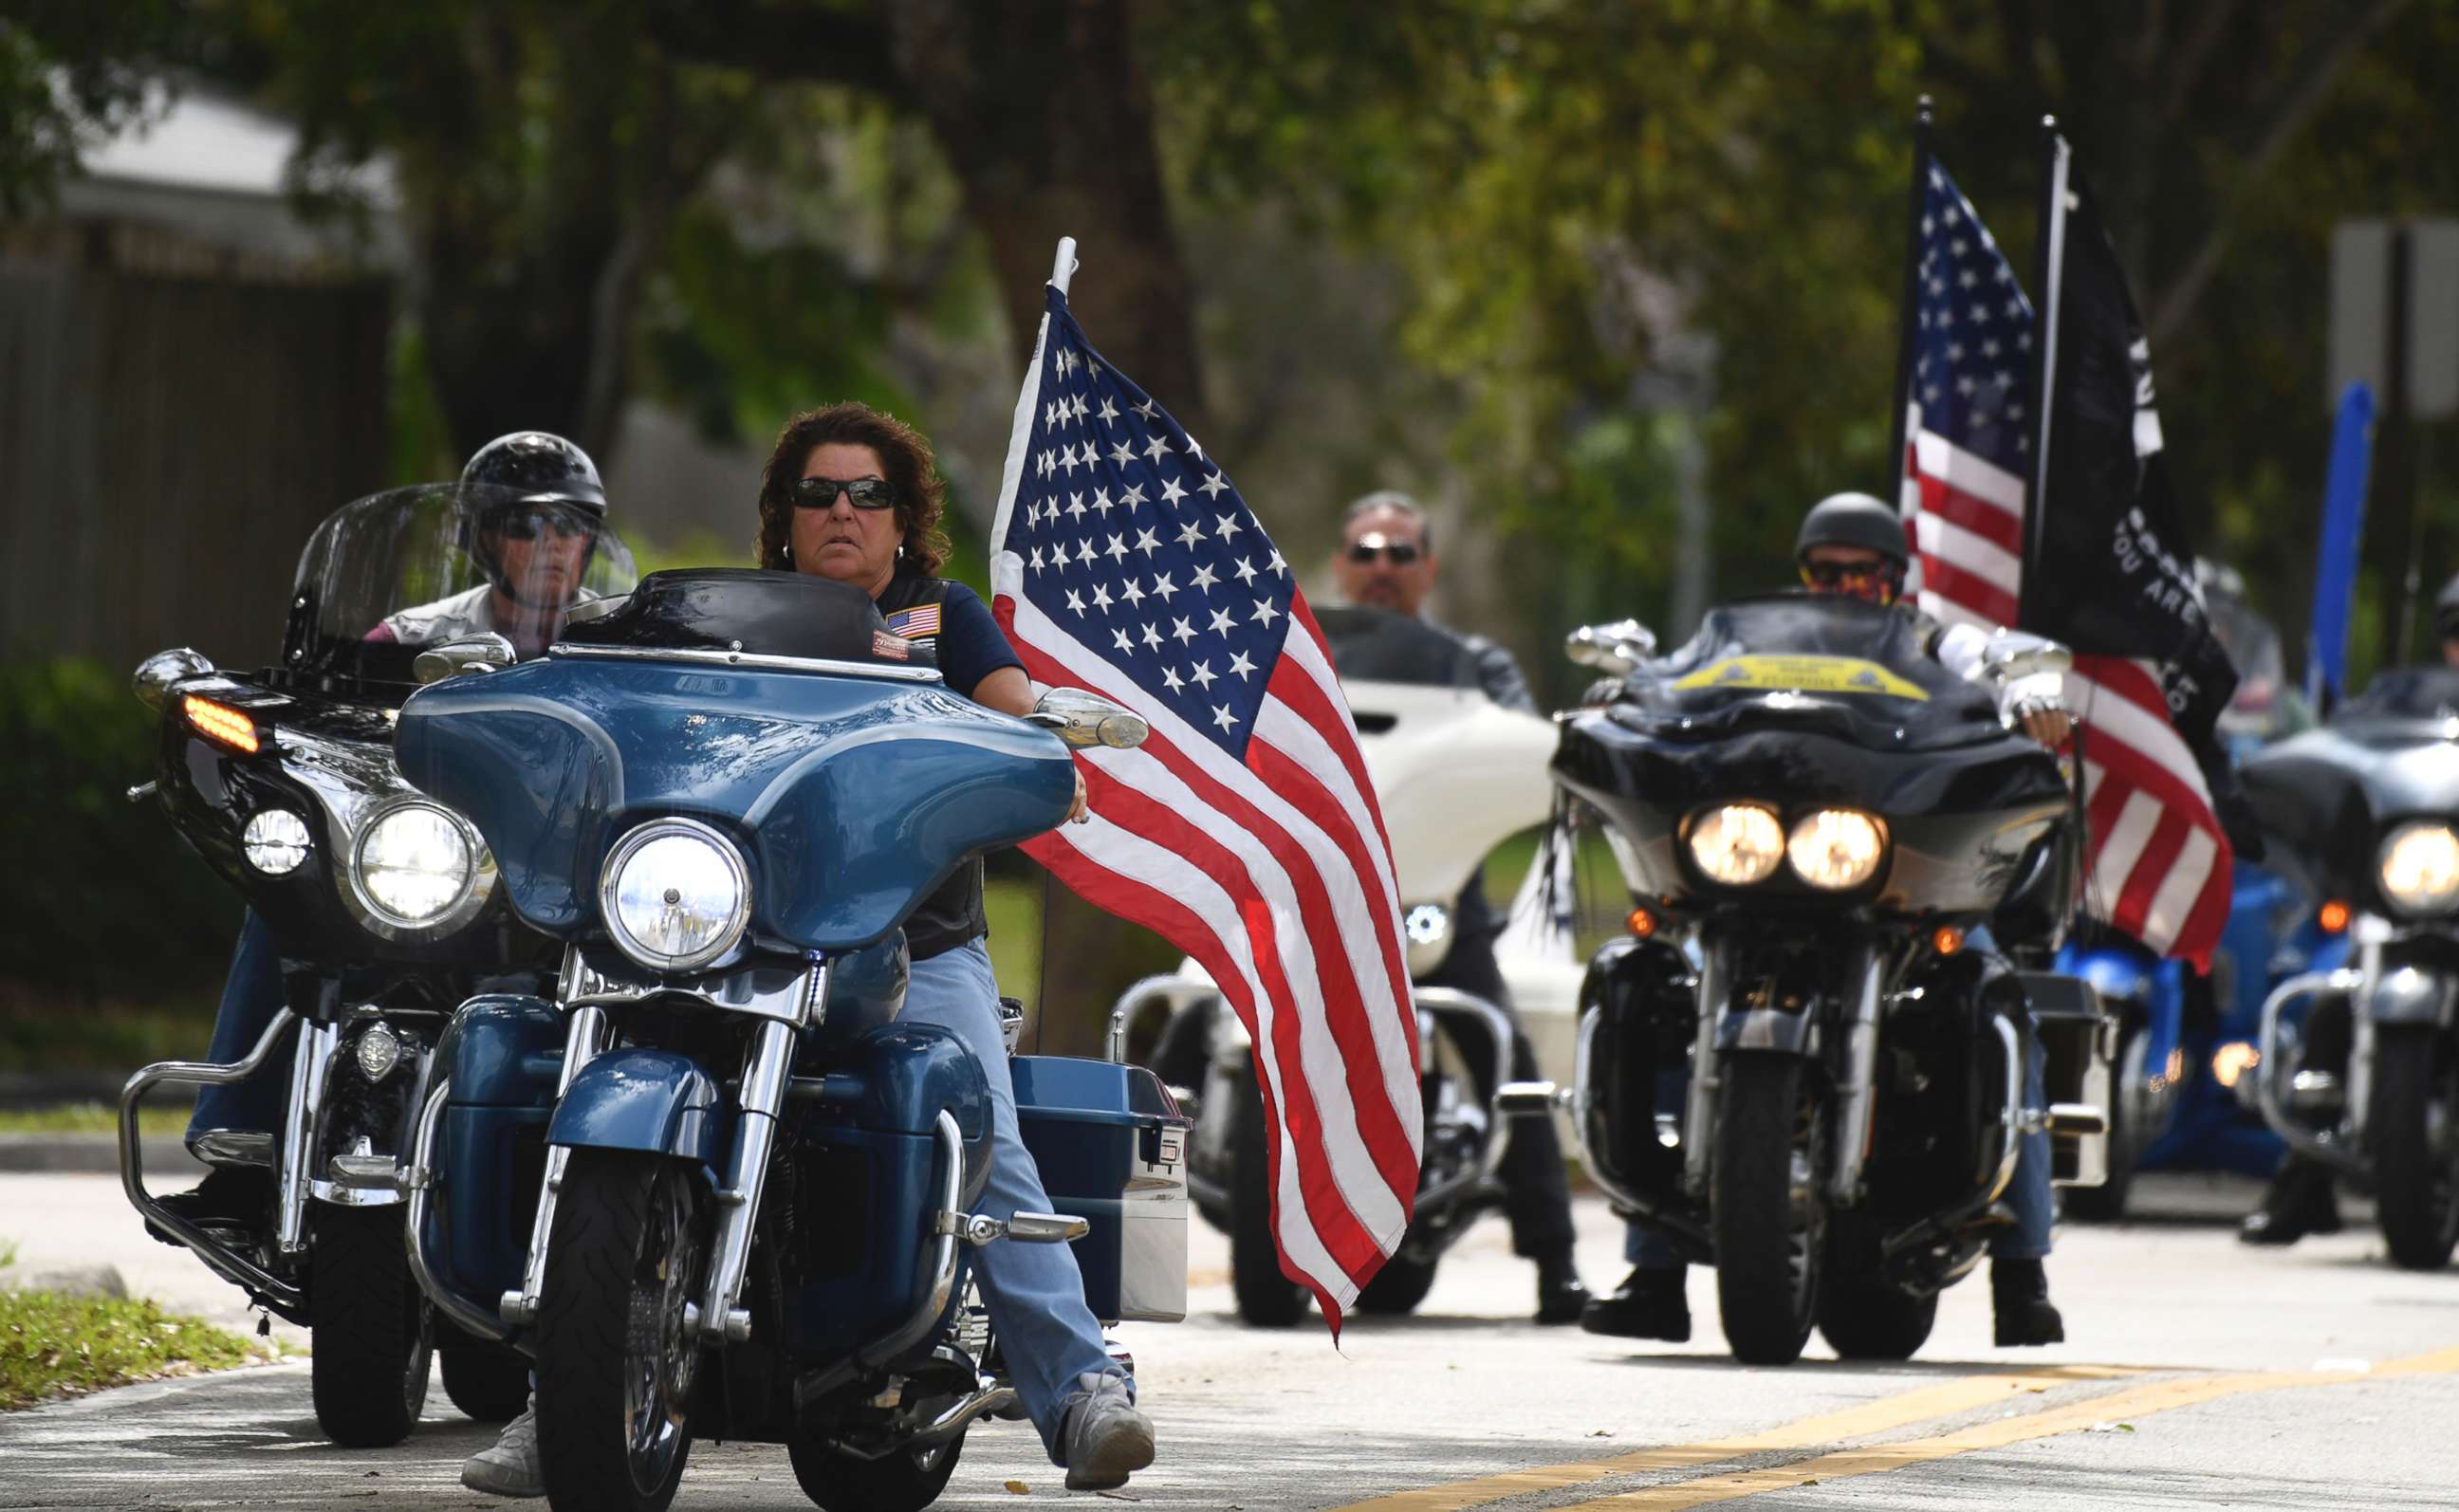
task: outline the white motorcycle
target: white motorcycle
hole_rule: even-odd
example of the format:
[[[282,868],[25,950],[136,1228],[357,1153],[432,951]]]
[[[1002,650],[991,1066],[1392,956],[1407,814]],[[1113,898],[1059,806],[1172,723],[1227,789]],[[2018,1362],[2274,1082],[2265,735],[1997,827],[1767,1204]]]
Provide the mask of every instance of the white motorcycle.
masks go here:
[[[1542,914],[1533,872],[1499,936],[1475,884],[1489,854],[1506,838],[1547,822],[1552,796],[1546,769],[1557,737],[1548,720],[1498,705],[1482,692],[1474,657],[1457,639],[1413,619],[1368,608],[1316,610],[1360,736],[1360,746],[1391,839],[1419,1031],[1424,1157],[1411,1228],[1401,1248],[1357,1298],[1361,1312],[1408,1313],[1430,1290],[1442,1252],[1503,1196],[1496,1174],[1512,1134],[1494,1099],[1512,1075],[1513,1024],[1494,997],[1505,991],[1524,1016],[1546,1074],[1566,1063],[1581,972],[1566,933]],[[1165,1019],[1149,1060],[1196,1121],[1187,1182],[1199,1213],[1230,1236],[1232,1283],[1241,1317],[1254,1326],[1288,1327],[1304,1315],[1309,1294],[1283,1272],[1272,1232],[1265,1103],[1258,1091],[1251,1033],[1192,960],[1129,987],[1111,1013],[1109,1057],[1124,1060],[1130,1037],[1158,1014]]]

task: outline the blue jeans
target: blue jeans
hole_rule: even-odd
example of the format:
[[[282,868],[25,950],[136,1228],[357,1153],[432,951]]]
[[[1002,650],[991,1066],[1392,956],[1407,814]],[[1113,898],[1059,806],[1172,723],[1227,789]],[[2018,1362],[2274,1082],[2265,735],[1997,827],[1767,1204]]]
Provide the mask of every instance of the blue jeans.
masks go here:
[[[278,952],[270,927],[250,909],[242,923],[205,1060],[217,1062],[236,1061],[251,1050],[271,1020],[286,1007]],[[295,1038],[250,1078],[235,1084],[200,1087],[186,1139],[192,1144],[203,1133],[215,1130],[278,1132],[282,1121],[295,1045]]]
[[[2014,1260],[2044,1259],[2051,1252],[2054,1215],[2050,1136],[2038,1129],[2022,1137],[2016,1169],[2006,1197],[2017,1219],[2016,1225],[1996,1234],[1988,1244],[1991,1257]],[[1633,1218],[1627,1225],[1625,1250],[1627,1261],[1639,1270],[1670,1270],[1682,1269],[1685,1263],[1676,1248],[1654,1227]],[[2045,1103],[2045,1051],[2036,1037],[2028,1056],[2024,1094],[2028,1106],[2038,1107]]]
[[[1082,1374],[1124,1375],[1108,1354],[1099,1323],[1083,1301],[1083,1281],[1071,1248],[1062,1244],[1029,1244],[1001,1239],[975,1252],[973,1265],[1014,1386],[1055,1463],[1063,1463],[1061,1435],[1068,1400]],[[955,1033],[984,1069],[992,1096],[992,1145],[989,1180],[975,1211],[1005,1221],[1019,1211],[1051,1211],[1033,1159],[1021,1142],[1003,1037],[999,1026],[997,984],[985,945],[979,938],[914,965],[900,1022],[935,1024]]]

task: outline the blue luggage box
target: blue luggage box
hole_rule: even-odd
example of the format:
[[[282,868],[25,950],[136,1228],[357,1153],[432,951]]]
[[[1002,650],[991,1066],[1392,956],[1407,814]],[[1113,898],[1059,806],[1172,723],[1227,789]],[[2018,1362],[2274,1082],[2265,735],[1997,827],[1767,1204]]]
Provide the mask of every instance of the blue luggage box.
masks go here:
[[[1083,1274],[1088,1307],[1103,1321],[1176,1322],[1186,1317],[1187,1202],[1185,1160],[1190,1123],[1149,1069],[1078,1058],[1019,1056],[1010,1060],[1022,1140],[1033,1155],[1054,1211],[1085,1218],[1092,1228],[1072,1245]]]

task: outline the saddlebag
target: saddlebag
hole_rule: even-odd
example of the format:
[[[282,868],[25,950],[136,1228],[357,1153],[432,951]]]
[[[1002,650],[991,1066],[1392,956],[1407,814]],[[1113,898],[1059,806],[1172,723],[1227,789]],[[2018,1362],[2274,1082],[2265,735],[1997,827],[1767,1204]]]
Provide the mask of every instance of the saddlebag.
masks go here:
[[[1187,1315],[1187,1208],[1186,1155],[1190,1125],[1153,1073],[1143,1067],[1064,1057],[1016,1057],[1010,1060],[1021,1134],[1055,1212],[1082,1217],[1091,1230],[1073,1244],[1090,1310],[1103,1321],[1177,1322]]]
[[[451,1078],[435,1151],[437,1189],[429,1223],[436,1281],[491,1314],[505,1291],[520,1288],[543,1174],[548,1124],[553,1115],[566,1031],[562,1018],[550,1004],[535,997],[494,995],[471,998],[459,1009],[438,1051],[436,1074]]]
[[[2112,1106],[2117,1020],[2108,1015],[2096,987],[2084,977],[2055,973],[2022,972],[2017,974],[2046,1055],[2044,1088],[2048,1105],[2087,1104],[2107,1114]],[[2108,1134],[2052,1132],[2053,1180],[2059,1186],[2098,1186],[2108,1178]]]
[[[1592,959],[1582,986],[1580,1037],[1576,1069],[1585,1119],[1579,1133],[1583,1151],[1600,1184],[1615,1194],[1675,1208],[1682,1206],[1682,1153],[1679,1147],[1686,1071],[1696,1032],[1698,1011],[1690,962],[1678,950],[1660,942],[1621,937],[1608,942]]]

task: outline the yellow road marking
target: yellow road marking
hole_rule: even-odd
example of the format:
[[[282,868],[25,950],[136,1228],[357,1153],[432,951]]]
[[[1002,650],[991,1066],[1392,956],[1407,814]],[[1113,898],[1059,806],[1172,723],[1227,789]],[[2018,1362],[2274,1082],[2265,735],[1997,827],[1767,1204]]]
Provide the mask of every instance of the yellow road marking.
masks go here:
[[[2084,1381],[2110,1380],[2142,1374],[2140,1370],[2090,1365],[2046,1367],[2026,1373],[1962,1377],[1740,1438],[1643,1451],[1604,1459],[1528,1468],[1456,1483],[1397,1493],[1339,1508],[1336,1512],[1451,1512],[1533,1492],[1550,1490],[1643,1471],[1692,1468],[1757,1453],[1832,1443],[1901,1428],[2007,1399],[2010,1393]]]
[[[1790,1464],[1699,1480],[1654,1486],[1575,1503],[1582,1508],[1673,1512],[1802,1485],[1888,1471],[1980,1450],[1994,1449],[2224,1397],[2262,1391],[2459,1371],[2459,1348],[2388,1363],[2363,1373],[2259,1373],[2159,1381],[2015,1418],[1992,1420],[1942,1436],[1844,1450]]]

